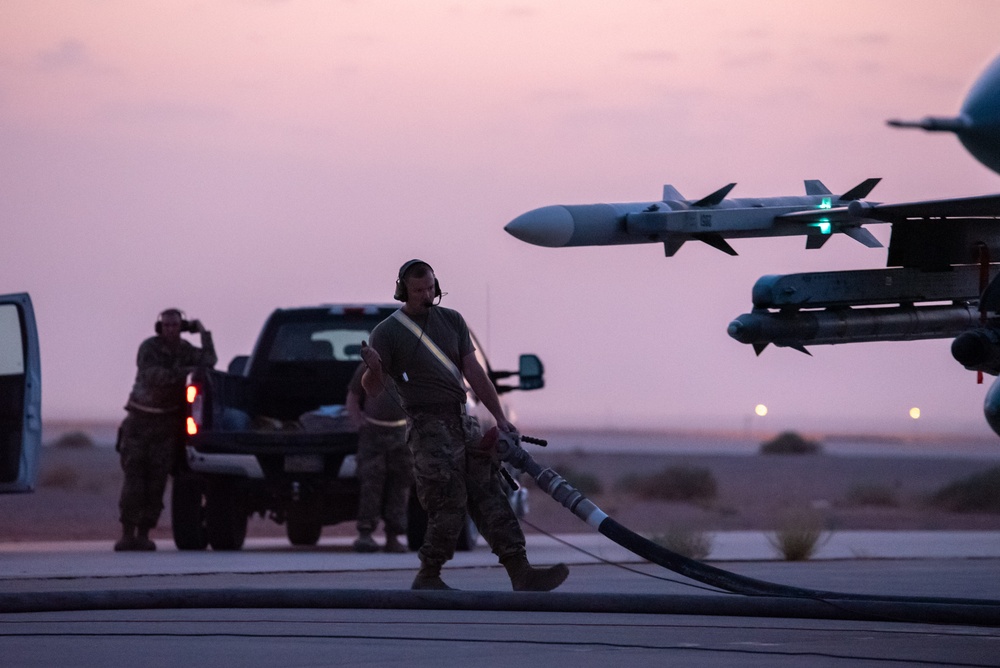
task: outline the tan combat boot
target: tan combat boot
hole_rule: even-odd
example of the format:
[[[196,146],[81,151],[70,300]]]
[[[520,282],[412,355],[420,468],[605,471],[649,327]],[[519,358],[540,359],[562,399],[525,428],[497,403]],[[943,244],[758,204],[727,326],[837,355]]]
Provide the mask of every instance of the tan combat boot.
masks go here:
[[[514,591],[536,591],[541,592],[553,590],[564,582],[569,572],[567,565],[561,563],[547,568],[535,568],[530,565],[525,555],[521,554],[506,558],[502,562],[509,575]]]
[[[404,553],[408,552],[408,548],[400,542],[397,535],[393,534],[386,534],[386,540],[383,550],[388,553]]]
[[[138,527],[137,533],[133,549],[140,551],[156,551],[156,545],[149,537],[150,527]]]
[[[353,547],[356,552],[363,553],[370,553],[378,551],[379,547],[372,536],[372,532],[368,531],[362,531],[354,542]]]
[[[114,544],[114,551],[132,551],[137,549],[136,536],[137,527],[135,525],[127,523],[122,524],[123,530],[121,538]]]
[[[440,576],[441,568],[440,564],[435,565],[423,563],[411,586],[412,590],[454,590],[444,583]]]

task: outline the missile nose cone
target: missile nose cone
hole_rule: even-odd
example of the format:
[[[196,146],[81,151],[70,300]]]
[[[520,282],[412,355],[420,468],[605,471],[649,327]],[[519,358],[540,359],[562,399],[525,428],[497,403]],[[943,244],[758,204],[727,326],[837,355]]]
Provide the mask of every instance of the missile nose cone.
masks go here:
[[[743,314],[729,323],[727,330],[729,336],[741,343],[752,343],[760,333],[758,324],[752,314]]]
[[[536,245],[550,247],[561,247],[566,245],[573,235],[575,227],[573,216],[566,207],[557,205],[543,207],[524,213],[507,224],[504,229],[513,236],[522,241]]]

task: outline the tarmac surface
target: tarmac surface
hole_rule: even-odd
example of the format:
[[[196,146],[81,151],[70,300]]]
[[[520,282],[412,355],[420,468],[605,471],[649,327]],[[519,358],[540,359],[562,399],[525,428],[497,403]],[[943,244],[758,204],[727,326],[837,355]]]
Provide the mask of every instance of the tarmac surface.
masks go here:
[[[762,533],[714,533],[710,565],[769,582],[828,591],[922,600],[903,604],[781,599],[724,594],[631,555],[599,534],[528,535],[529,558],[538,566],[562,561],[571,565],[570,579],[554,593],[512,593],[505,573],[485,546],[455,556],[443,573],[455,592],[409,592],[417,564],[416,554],[356,554],[345,537],[325,539],[315,548],[295,548],[280,539],[253,539],[240,552],[179,552],[164,540],[153,553],[114,553],[109,542],[0,544],[0,657],[10,666],[101,666],[140,663],[146,668],[183,665],[300,666],[481,666],[642,666],[671,664],[689,666],[860,666],[921,665],[1000,666],[1000,536],[995,532],[843,532],[832,534],[810,561],[783,562]],[[976,612],[970,617],[950,618],[955,609]],[[961,606],[941,605],[943,599],[965,602]]]

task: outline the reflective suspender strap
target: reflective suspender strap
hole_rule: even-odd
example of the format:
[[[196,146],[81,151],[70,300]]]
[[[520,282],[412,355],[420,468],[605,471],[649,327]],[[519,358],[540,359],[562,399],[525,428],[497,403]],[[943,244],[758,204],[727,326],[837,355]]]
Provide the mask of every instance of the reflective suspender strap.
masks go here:
[[[463,377],[461,372],[458,368],[430,338],[425,333],[420,327],[401,310],[397,310],[392,314],[395,318],[417,337],[432,354],[456,379],[461,386],[463,383]]]

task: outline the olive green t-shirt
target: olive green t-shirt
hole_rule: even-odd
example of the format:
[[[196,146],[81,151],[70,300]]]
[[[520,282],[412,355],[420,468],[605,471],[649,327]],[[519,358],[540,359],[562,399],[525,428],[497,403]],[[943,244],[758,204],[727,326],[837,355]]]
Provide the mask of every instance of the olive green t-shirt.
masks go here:
[[[393,316],[382,321],[372,331],[370,344],[381,356],[383,370],[394,382],[405,407],[411,408],[423,405],[454,402],[466,403],[466,389],[444,364],[429,351],[420,337],[428,337],[461,370],[464,357],[475,350],[467,325],[460,313],[452,309],[436,306],[430,308],[425,318],[411,318],[421,330],[419,337]]]

